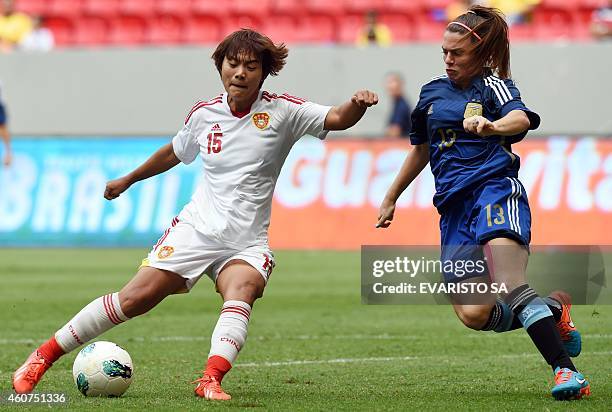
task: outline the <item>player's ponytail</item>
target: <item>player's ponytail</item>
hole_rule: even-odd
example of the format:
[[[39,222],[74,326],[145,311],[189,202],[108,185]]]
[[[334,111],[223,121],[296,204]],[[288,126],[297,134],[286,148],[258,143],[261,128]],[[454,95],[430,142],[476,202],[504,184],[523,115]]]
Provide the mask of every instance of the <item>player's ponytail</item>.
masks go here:
[[[483,68],[489,68],[501,78],[503,79],[511,77],[510,65],[510,56],[508,32],[508,26],[505,20],[503,13],[497,9],[481,6],[472,6],[466,13],[461,15],[448,25],[447,31],[464,34],[466,38],[470,38],[474,46],[474,51],[475,61]]]

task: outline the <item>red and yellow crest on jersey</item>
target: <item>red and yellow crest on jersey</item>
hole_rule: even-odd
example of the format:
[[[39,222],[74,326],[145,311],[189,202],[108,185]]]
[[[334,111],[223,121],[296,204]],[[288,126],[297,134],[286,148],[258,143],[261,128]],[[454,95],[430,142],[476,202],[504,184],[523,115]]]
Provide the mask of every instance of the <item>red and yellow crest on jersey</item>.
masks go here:
[[[263,130],[267,127],[269,123],[270,117],[268,113],[262,112],[258,112],[260,113],[255,113],[252,117],[253,122],[255,126],[261,130]]]
[[[173,254],[174,250],[174,248],[170,246],[163,246],[159,251],[157,255],[159,259],[163,259],[167,258]]]

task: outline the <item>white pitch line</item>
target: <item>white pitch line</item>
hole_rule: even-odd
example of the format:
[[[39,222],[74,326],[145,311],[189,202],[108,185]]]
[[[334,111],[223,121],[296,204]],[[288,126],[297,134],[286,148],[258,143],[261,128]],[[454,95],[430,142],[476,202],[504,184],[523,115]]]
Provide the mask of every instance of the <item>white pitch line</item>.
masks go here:
[[[399,361],[412,360],[418,360],[418,357],[410,356],[406,356],[402,357],[381,357],[359,358],[342,358],[323,360],[298,360],[292,361],[270,362],[263,362],[241,363],[234,366],[241,367],[269,367],[282,366],[301,365],[324,364],[341,364],[354,363],[377,362]]]
[[[377,335],[357,334],[352,335],[296,335],[292,336],[274,335],[262,335],[249,337],[249,340],[265,341],[268,340],[371,340],[403,340],[420,341],[427,340],[428,337],[409,335],[393,335],[381,334]],[[137,342],[191,342],[210,341],[210,336],[154,336],[152,337],[133,337],[128,339]],[[488,338],[503,339],[510,338],[514,339],[527,337],[523,334],[504,334],[486,333],[479,334],[475,333],[462,336],[469,338]],[[36,344],[44,342],[45,338],[34,339],[32,338],[24,338],[20,339],[0,339],[0,345]],[[612,339],[612,334],[585,334],[581,337],[586,340],[593,339]]]
[[[297,366],[320,364],[346,364],[357,363],[380,362],[415,361],[434,361],[464,359],[456,356],[438,356],[433,355],[420,357],[414,356],[392,357],[345,358],[341,358],[322,360],[297,360],[273,362],[259,362],[239,363],[234,365],[234,367],[244,368],[259,367]],[[508,359],[516,359],[537,357],[541,356],[536,353],[519,353],[517,354],[495,354],[477,358],[480,359],[497,359],[501,358]],[[600,351],[598,352],[589,352],[587,356],[612,356],[612,351]],[[12,372],[0,370],[0,375],[7,374]]]
[[[342,364],[355,363],[378,362],[403,361],[420,361],[425,360],[429,361],[442,360],[452,360],[458,358],[451,356],[425,356],[421,357],[413,356],[406,356],[402,357],[381,357],[359,358],[342,358],[323,360],[301,360],[274,362],[261,362],[239,363],[233,367],[265,367],[288,366],[293,366],[319,364]],[[496,355],[484,356],[484,358],[507,358],[505,359],[540,357],[539,353],[520,353],[516,354]],[[597,356],[612,356],[612,351],[604,351],[600,352],[589,352],[588,355]]]
[[[528,337],[524,334],[516,334],[494,333],[482,334],[473,334],[465,335],[465,337],[477,339],[483,338],[493,338],[498,339],[513,338],[517,338]],[[582,334],[581,336],[583,340],[586,339],[612,339],[612,334]]]

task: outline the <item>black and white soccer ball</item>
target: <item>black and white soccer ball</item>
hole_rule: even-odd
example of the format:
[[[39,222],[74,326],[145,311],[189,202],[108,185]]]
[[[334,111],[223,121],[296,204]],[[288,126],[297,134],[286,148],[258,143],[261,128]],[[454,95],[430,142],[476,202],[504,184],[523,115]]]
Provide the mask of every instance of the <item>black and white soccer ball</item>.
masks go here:
[[[127,390],[131,383],[133,378],[133,364],[130,355],[123,349],[113,342],[99,341],[90,344],[81,350],[74,361],[73,368],[73,377],[79,391],[84,395],[88,397],[119,397]]]

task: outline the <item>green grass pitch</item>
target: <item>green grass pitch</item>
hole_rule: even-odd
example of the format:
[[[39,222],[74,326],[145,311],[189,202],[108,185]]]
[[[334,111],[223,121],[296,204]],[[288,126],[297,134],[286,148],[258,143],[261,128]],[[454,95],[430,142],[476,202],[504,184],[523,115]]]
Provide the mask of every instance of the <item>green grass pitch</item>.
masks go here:
[[[233,396],[232,402],[213,404],[193,396],[191,381],[198,377],[208,353],[210,335],[217,318],[221,302],[210,281],[204,277],[190,294],[171,296],[151,312],[105,333],[100,339],[117,342],[131,353],[135,366],[135,379],[125,396],[115,399],[85,398],[75,389],[71,371],[76,351],[57,362],[37,388],[42,392],[65,392],[70,400],[61,410],[169,410],[178,411],[219,409],[300,410],[541,410],[612,410],[612,306],[576,306],[573,310],[574,320],[584,337],[583,352],[575,362],[591,382],[592,397],[572,404],[554,401],[550,395],[552,373],[522,330],[501,334],[471,331],[460,324],[449,306],[365,306],[360,303],[359,253],[283,251],[277,253],[277,267],[263,299],[256,303],[250,325],[249,337],[236,365],[223,382],[225,390]],[[93,298],[118,289],[132,276],[145,251],[135,249],[4,249],[0,251],[0,395],[9,394],[12,374],[31,351]],[[41,407],[0,405],[0,409],[27,410]]]

